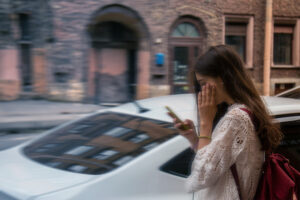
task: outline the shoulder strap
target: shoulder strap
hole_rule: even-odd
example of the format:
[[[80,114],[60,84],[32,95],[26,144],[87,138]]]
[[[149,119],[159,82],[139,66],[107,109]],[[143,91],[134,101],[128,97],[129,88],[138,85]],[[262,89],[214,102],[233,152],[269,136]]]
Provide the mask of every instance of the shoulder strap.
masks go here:
[[[232,174],[234,178],[237,188],[239,196],[239,199],[242,200],[241,191],[239,180],[237,171],[236,166],[236,164],[233,164],[230,169],[231,169]]]
[[[254,118],[253,120],[253,116],[252,112],[245,108],[239,108],[242,110],[246,112],[247,112],[250,117],[253,123]]]

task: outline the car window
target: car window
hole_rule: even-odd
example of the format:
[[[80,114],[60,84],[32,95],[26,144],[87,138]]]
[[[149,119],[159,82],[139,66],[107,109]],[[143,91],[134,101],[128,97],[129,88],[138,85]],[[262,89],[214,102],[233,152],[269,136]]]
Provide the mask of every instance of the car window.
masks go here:
[[[191,148],[188,148],[186,149],[171,159],[166,163],[160,167],[160,170],[178,176],[183,177],[185,178],[189,176],[191,172],[191,167],[193,159],[194,159],[195,153]]]
[[[277,119],[282,123],[280,123],[281,129],[284,135],[284,138],[279,146],[276,150],[276,152],[283,154],[284,156],[288,158],[290,162],[293,167],[300,171],[300,115],[298,116],[294,116],[281,118]]]
[[[99,113],[71,124],[41,138],[33,143],[26,146],[23,150],[25,155],[31,159],[48,166],[64,170],[81,173],[90,174],[101,174],[112,170],[129,162],[138,156],[154,148],[178,134],[172,123],[142,117],[114,112],[107,112],[103,113]]]

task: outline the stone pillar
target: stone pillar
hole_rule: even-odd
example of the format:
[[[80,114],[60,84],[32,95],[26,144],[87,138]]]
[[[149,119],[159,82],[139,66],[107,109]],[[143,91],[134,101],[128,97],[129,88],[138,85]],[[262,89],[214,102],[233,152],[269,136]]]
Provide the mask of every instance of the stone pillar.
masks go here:
[[[47,92],[47,74],[45,57],[45,53],[44,49],[39,48],[33,49],[33,91],[40,95],[45,95]]]
[[[0,100],[14,100],[18,98],[21,90],[20,71],[19,73],[18,64],[18,53],[17,49],[11,48],[13,49],[4,49],[0,50]]]
[[[87,79],[88,87],[87,85],[88,90],[87,93],[88,99],[90,99],[94,98],[95,94],[95,74],[97,69],[96,62],[96,50],[94,48],[90,48],[89,51],[89,62],[88,77],[88,81]]]
[[[140,50],[138,52],[137,64],[138,63],[137,67],[138,71],[136,94],[136,99],[142,99],[147,98],[149,97],[149,93],[150,71],[150,51]]]

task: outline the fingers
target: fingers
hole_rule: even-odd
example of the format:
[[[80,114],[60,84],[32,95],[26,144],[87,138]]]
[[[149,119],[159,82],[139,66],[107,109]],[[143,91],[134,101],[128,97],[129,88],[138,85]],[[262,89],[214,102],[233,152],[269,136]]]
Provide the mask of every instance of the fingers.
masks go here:
[[[186,119],[183,123],[179,122],[178,122],[176,118],[173,118],[174,127],[179,130],[182,135],[188,135],[192,133],[193,133],[194,129],[194,125],[192,120]],[[186,125],[190,128],[186,130],[184,130],[182,128],[183,124],[184,125]]]
[[[207,104],[211,103],[212,99],[212,85],[209,84],[207,88],[207,103],[206,101]]]
[[[213,86],[212,91],[212,102],[215,106],[216,102],[216,88],[217,87]]]
[[[171,117],[174,118],[174,116],[169,112],[166,113]]]
[[[202,87],[202,91],[198,93],[198,105],[199,107],[205,105],[215,104],[216,94],[216,90],[215,86],[210,84],[207,84]]]
[[[168,112],[167,113],[170,117],[175,118],[175,117],[172,113]]]
[[[197,104],[198,102],[198,106],[199,108],[201,104],[202,106],[202,92],[199,92],[198,95],[198,100]]]
[[[200,105],[205,105],[206,103],[206,94],[207,96],[206,91],[207,93],[206,89],[206,85],[203,86],[203,91],[200,93],[202,93],[201,97],[202,95],[201,99],[202,97],[202,104]]]
[[[178,119],[174,117],[172,113],[168,112],[166,113],[171,117],[172,117],[174,125],[175,124],[181,124],[182,126],[182,123],[181,123],[177,120]]]
[[[195,126],[194,125],[193,121],[189,119],[187,119],[183,122],[186,124],[190,126],[191,127]]]

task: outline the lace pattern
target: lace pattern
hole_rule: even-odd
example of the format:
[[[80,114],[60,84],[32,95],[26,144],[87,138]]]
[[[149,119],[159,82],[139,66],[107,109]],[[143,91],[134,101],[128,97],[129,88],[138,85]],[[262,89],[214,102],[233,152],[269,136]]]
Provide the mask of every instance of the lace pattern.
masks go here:
[[[254,127],[248,114],[239,108],[243,107],[246,108],[246,106],[242,104],[233,104],[228,109],[225,115],[218,123],[212,133],[212,141],[206,146],[196,151],[195,157],[192,163],[192,170],[190,175],[186,180],[185,187],[188,192],[196,192],[199,197],[198,199],[223,199],[239,199],[235,183],[230,168],[233,163],[236,163],[240,181],[243,199],[252,199],[255,193],[258,182],[264,154],[260,149],[261,147],[258,137],[255,132]]]

